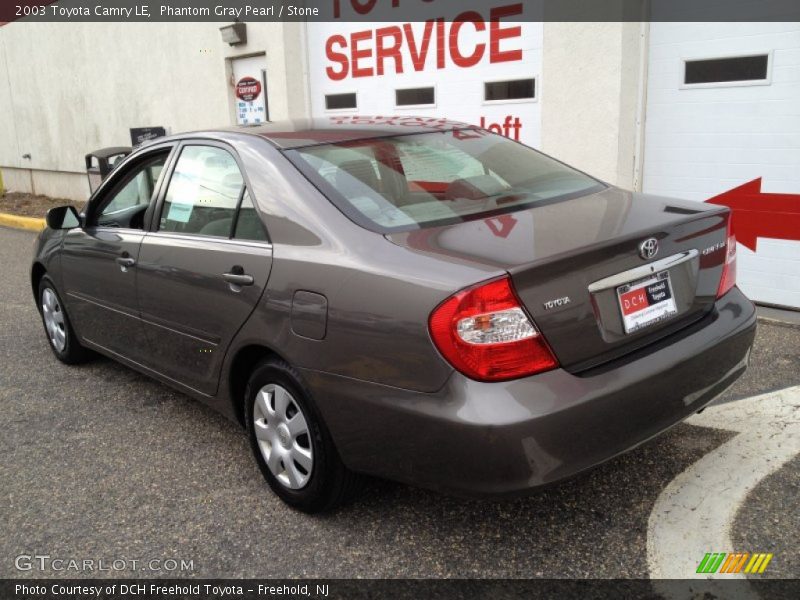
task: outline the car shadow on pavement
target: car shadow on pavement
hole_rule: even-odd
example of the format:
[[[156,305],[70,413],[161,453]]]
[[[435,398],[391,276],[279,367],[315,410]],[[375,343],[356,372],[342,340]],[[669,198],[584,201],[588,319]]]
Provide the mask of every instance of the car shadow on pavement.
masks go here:
[[[678,473],[734,434],[682,424],[651,442],[575,478],[524,497],[506,500],[467,500],[370,478],[361,496],[332,514],[311,516],[291,510],[270,492],[252,457],[243,429],[196,401],[104,357],[77,368],[66,367],[36,351],[36,360],[46,363],[49,375],[41,390],[17,402],[1,450],[5,450],[4,480],[8,482],[9,503],[0,512],[10,526],[0,548],[8,557],[32,545],[53,554],[116,556],[184,556],[195,560],[197,577],[647,577],[646,536],[648,517],[658,494]]]

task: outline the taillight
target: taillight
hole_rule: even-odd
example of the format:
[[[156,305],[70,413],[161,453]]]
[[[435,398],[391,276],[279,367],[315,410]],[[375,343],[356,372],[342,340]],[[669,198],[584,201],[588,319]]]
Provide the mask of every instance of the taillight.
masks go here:
[[[717,298],[720,298],[734,287],[736,283],[736,238],[732,230],[732,220],[730,215],[727,230],[727,242],[725,252],[725,260],[717,294]]]
[[[432,339],[440,352],[455,368],[468,377],[482,381],[498,381],[512,379],[545,371],[557,367],[557,361],[543,338],[524,311],[512,287],[510,279],[506,276],[458,292],[439,305],[430,315],[429,326]]]

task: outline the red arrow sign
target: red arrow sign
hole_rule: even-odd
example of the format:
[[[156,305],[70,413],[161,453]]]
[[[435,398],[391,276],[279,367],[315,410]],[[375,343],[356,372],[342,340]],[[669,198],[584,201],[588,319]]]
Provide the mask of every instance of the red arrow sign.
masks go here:
[[[765,193],[761,193],[761,177],[706,200],[710,203],[726,206],[732,210],[732,225],[737,241],[755,252],[758,237],[791,240],[800,240],[800,195]]]

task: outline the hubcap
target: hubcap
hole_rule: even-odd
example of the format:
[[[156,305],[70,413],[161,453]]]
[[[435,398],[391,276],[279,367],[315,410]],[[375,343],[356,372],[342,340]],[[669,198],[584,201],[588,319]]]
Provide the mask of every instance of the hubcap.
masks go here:
[[[66,334],[64,316],[62,309],[54,292],[47,287],[43,292],[42,297],[42,309],[45,326],[51,343],[57,351],[62,352],[66,345]]]
[[[313,456],[310,434],[306,419],[292,395],[284,388],[275,384],[267,384],[257,393],[253,413],[254,429],[260,451],[270,471],[283,486],[292,489],[300,489],[306,485],[311,475],[313,467]]]

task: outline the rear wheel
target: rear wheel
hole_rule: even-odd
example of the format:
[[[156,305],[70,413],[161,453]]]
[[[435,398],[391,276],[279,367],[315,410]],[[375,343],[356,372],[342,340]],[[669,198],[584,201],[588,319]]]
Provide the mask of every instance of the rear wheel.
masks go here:
[[[88,351],[80,345],[72,327],[62,301],[49,277],[45,276],[40,280],[39,291],[39,307],[47,337],[52,351],[59,360],[67,364],[76,364],[85,361],[89,355]]]
[[[309,513],[331,510],[349,498],[356,489],[359,477],[347,469],[342,463],[309,392],[302,383],[298,373],[282,360],[272,359],[262,363],[254,370],[246,389],[246,420],[252,450],[262,473],[273,491],[290,506]]]

